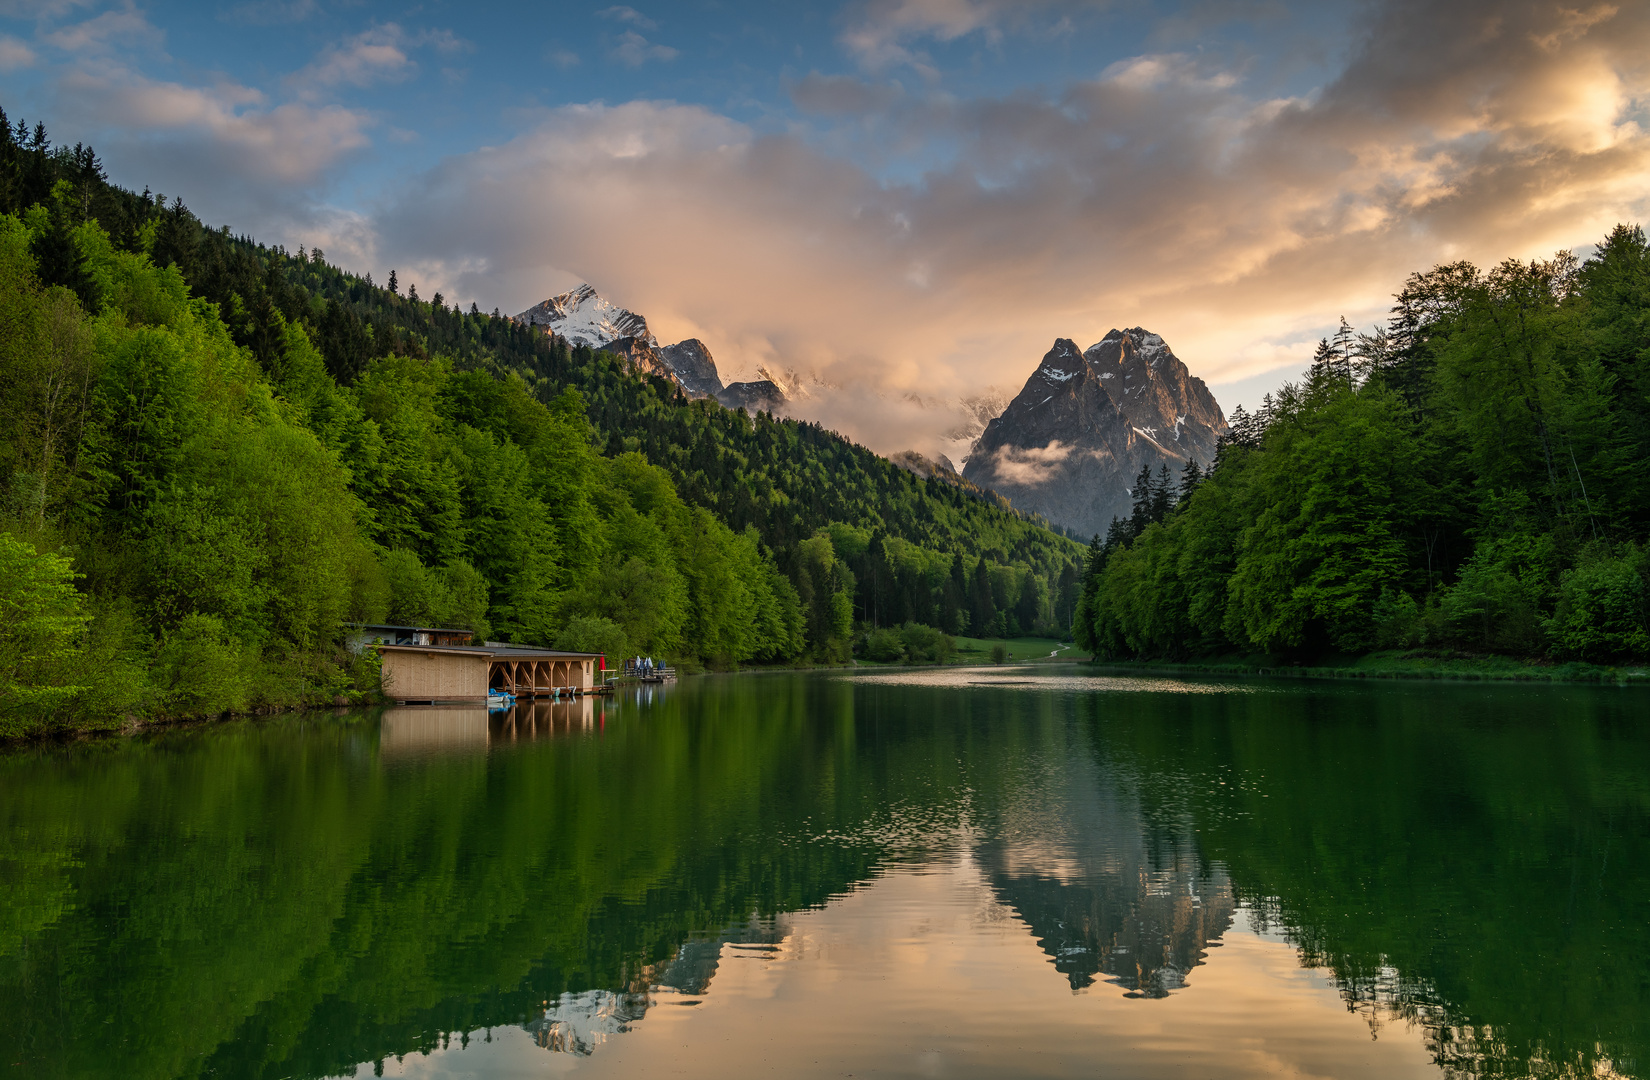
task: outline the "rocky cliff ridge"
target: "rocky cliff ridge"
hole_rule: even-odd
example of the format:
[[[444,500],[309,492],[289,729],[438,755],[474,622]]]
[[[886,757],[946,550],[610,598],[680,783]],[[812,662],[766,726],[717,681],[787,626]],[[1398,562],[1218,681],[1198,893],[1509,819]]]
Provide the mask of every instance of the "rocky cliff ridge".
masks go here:
[[[1228,425],[1204,382],[1192,375],[1159,335],[1139,327],[1112,331],[1085,351],[1069,338],[1057,339],[1017,396],[986,427],[967,460],[962,475],[979,485],[996,491],[1022,510],[1032,511],[1081,534],[1104,533],[1113,516],[1127,517],[1132,505],[1131,486],[1143,466],[1167,466],[1177,479],[1188,457],[1207,467]]]

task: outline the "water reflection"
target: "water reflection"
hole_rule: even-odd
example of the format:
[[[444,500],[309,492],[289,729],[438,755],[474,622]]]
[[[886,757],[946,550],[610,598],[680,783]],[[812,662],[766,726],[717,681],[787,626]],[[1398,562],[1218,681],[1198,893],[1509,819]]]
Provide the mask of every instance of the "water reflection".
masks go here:
[[[37,1077],[336,1076],[428,1058],[426,1075],[460,1072],[517,1042],[556,1067],[642,1071],[716,1066],[710,1040],[767,1040],[797,1073],[853,1071],[1092,1074],[1099,1058],[1129,1074],[1265,1075],[1258,1040],[1308,1073],[1341,1076],[1382,1068],[1461,1076],[1641,1075],[1650,999],[1650,742],[1643,694],[1584,689],[1249,686],[1237,692],[1169,680],[1128,687],[1075,674],[948,672],[710,678],[604,700],[524,703],[509,713],[433,709],[276,718],[0,756],[0,1065]]]
[[[1013,758],[997,760],[991,783],[978,785],[992,793],[988,820],[976,844],[975,857],[997,897],[1020,917],[1073,991],[1085,990],[1102,977],[1123,988],[1128,996],[1160,998],[1184,986],[1191,971],[1231,923],[1235,902],[1230,881],[1221,867],[1205,865],[1190,826],[1158,827],[1145,819],[1138,785],[1126,771],[1104,767],[1091,732],[1077,728],[1059,748],[1027,747]]]
[[[671,1005],[696,1005],[709,988],[727,949],[746,953],[772,953],[789,934],[789,919],[774,919],[754,918],[711,937],[690,939],[682,944],[670,959],[642,968],[631,985],[621,990],[595,990],[565,993],[553,1001],[544,1001],[544,1013],[522,1025],[538,1047],[554,1052],[589,1057],[611,1037],[628,1031],[662,1001]]]

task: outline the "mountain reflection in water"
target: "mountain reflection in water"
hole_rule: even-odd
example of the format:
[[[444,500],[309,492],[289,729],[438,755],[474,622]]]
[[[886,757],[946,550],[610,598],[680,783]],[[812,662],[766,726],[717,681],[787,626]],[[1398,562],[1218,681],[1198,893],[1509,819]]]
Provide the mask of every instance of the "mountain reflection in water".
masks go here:
[[[1060,669],[711,677],[612,701],[525,704],[508,713],[435,709],[284,717],[21,750],[0,757],[0,1066],[27,1077],[315,1077],[535,1072],[512,1052],[588,1072],[715,1072],[749,1059],[798,1075],[870,1072],[965,1075],[1267,1075],[1287,1066],[1309,1075],[1643,1076],[1650,997],[1650,745],[1645,694],[1612,688],[1308,685],[1098,677]]]

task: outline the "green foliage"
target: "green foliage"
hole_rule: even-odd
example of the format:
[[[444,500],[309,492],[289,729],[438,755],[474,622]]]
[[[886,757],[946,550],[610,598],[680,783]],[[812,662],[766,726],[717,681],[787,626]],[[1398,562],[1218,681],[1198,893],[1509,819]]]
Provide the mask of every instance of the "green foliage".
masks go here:
[[[433,569],[426,568],[413,552],[397,549],[386,554],[380,562],[389,587],[390,599],[386,616],[393,625],[451,628],[469,630],[477,641],[485,640],[491,632],[486,616],[488,605],[488,582],[483,575],[463,559],[453,559],[444,566]]]
[[[996,642],[992,647],[990,653],[990,659],[993,664],[1000,665],[1007,662],[1009,658],[1009,651],[1007,645],[1001,642]]]
[[[43,131],[25,143],[0,117],[0,523],[72,555],[86,610],[99,612],[80,648],[98,647],[113,674],[94,685],[37,672],[36,696],[81,725],[110,722],[86,710],[171,716],[328,700],[369,677],[342,644],[342,623],[379,620],[448,625],[515,642],[542,643],[619,628],[625,647],[698,665],[847,660],[855,615],[879,624],[966,628],[971,570],[983,627],[1032,629],[1060,622],[1062,587],[1075,594],[1075,545],[970,484],[921,479],[820,427],[688,400],[676,386],[507,318],[418,300],[415,286],[389,291],[328,264],[320,251],[293,253],[205,227],[183,206],[112,186],[88,147],[52,149]]]
[[[1466,263],[1442,266],[1406,281],[1386,332],[1324,342],[1304,383],[1287,386],[1253,417],[1238,412],[1216,463],[1169,512],[1157,514],[1152,493],[1163,484],[1143,476],[1135,521],[1120,523],[1091,552],[1077,604],[1079,644],[1105,656],[1180,657],[1259,650],[1298,657],[1388,649],[1460,649],[1534,657],[1644,659],[1648,650],[1636,569],[1650,525],[1650,487],[1638,466],[1650,452],[1645,391],[1650,363],[1650,252],[1639,229],[1618,228],[1585,265],[1564,253],[1547,262],[1507,262],[1484,274]]]
[[[0,715],[48,713],[84,691],[85,687],[65,681],[78,675],[69,669],[89,619],[73,583],[75,576],[70,558],[36,551],[34,546],[0,531]]]
[[[928,663],[941,664],[949,662],[956,653],[956,644],[953,638],[939,630],[919,623],[905,623],[899,631],[906,661],[913,663]]]
[[[1618,557],[1591,548],[1584,553],[1579,565],[1563,574],[1558,593],[1556,611],[1548,627],[1558,649],[1566,656],[1589,661],[1605,661],[1640,658],[1650,653],[1650,560],[1644,549],[1631,545]]]
[[[597,616],[579,616],[569,620],[553,643],[553,648],[576,652],[599,653],[615,664],[632,654],[623,626],[613,620]]]

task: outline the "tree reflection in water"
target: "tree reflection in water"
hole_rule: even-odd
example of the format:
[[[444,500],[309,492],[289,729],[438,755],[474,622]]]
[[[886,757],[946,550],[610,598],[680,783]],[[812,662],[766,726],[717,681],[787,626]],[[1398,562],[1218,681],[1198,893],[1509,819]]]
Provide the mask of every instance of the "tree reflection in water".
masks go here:
[[[1237,923],[1288,939],[1372,1025],[1419,1024],[1441,1068],[1458,1077],[1638,1075],[1650,998],[1650,741],[1643,693],[1607,688],[1256,685],[1231,689],[1020,674],[1017,685],[975,686],[779,675],[692,680],[652,698],[519,710],[511,717],[318,714],[16,751],[0,760],[0,1005],[18,1074],[40,1077],[330,1076],[502,1027],[526,1029],[544,1048],[586,1054],[661,1003],[709,995],[728,951],[769,949],[785,939],[791,919],[887,873],[966,848],[994,897],[1018,916],[1071,990],[1157,997],[1199,993],[1198,967]]]

